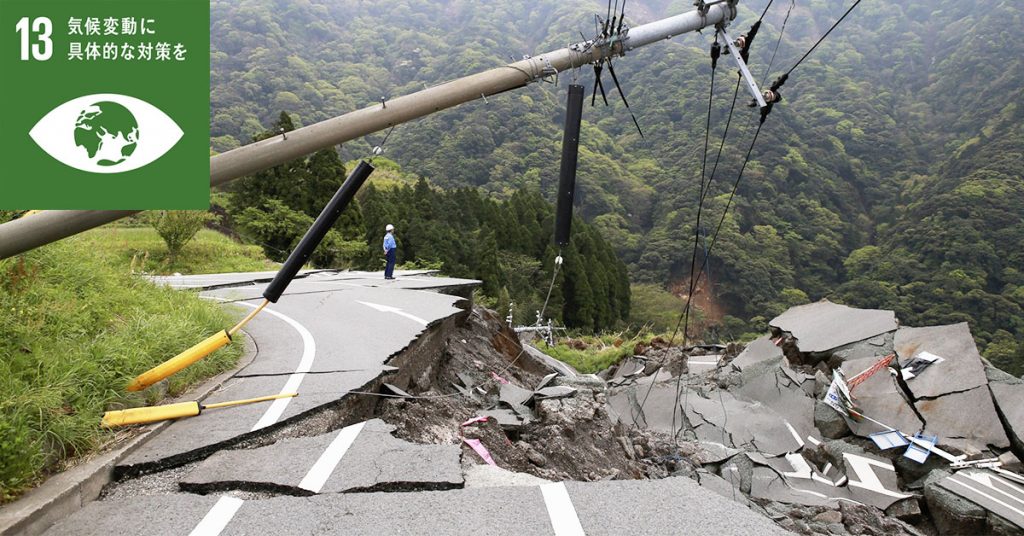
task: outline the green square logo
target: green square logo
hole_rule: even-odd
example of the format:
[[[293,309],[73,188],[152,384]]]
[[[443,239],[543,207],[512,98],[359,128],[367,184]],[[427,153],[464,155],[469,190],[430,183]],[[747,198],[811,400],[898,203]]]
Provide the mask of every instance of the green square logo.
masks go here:
[[[205,209],[209,207],[210,14],[207,0],[0,0],[0,102],[5,103],[0,138],[0,157],[5,163],[0,179],[0,209],[16,210],[27,209]]]

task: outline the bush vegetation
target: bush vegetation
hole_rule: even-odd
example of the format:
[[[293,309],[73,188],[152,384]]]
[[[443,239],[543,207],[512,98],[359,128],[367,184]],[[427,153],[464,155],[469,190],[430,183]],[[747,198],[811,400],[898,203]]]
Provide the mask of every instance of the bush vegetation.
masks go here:
[[[160,391],[152,388],[144,394],[127,394],[123,388],[133,377],[230,324],[232,315],[217,305],[200,299],[194,294],[155,286],[128,272],[131,252],[113,237],[131,237],[131,243],[161,244],[153,229],[100,229],[83,236],[64,240],[0,262],[0,393],[0,502],[9,502],[30,486],[79,457],[96,450],[112,439],[113,433],[99,427],[103,411],[158,402]],[[168,379],[167,392],[173,397],[197,382],[235,364],[243,346],[234,343]],[[187,257],[200,240],[185,249]],[[146,240],[134,240],[143,234]]]

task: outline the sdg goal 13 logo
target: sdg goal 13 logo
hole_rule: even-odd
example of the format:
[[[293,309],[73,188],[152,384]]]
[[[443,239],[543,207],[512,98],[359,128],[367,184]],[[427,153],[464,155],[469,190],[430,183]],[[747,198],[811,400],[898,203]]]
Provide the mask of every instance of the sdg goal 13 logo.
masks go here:
[[[183,132],[174,121],[158,108],[140,99],[119,94],[96,94],[73,99],[52,110],[35,125],[30,132],[32,139],[53,158],[75,169],[95,173],[119,173],[141,168],[161,157],[181,139]]]
[[[101,210],[203,209],[209,208],[210,116],[210,3],[203,0],[0,0],[0,101],[6,104],[0,138],[0,156],[6,167],[0,175],[0,210],[54,209]]]

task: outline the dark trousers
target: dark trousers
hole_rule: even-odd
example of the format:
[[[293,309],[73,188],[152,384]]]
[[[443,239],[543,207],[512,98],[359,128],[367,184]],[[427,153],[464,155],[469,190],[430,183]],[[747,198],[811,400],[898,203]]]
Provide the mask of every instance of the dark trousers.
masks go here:
[[[396,249],[389,249],[386,254],[386,259],[385,278],[392,278],[395,265],[396,261]]]

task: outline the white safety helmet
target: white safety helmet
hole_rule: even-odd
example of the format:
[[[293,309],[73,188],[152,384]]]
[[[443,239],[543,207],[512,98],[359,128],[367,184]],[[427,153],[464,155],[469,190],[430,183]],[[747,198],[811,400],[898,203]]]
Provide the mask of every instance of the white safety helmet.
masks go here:
[[[391,224],[387,224],[385,230],[388,231],[392,231],[394,230],[394,226]]]

